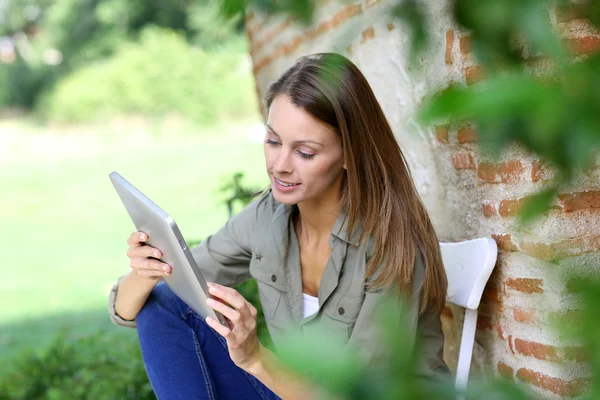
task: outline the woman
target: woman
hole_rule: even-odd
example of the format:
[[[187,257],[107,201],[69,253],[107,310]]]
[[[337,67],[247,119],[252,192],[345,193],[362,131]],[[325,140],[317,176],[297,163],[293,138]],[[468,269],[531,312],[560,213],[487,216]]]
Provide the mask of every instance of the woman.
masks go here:
[[[448,370],[442,359],[443,341],[439,315],[445,301],[447,284],[436,234],[412,181],[409,168],[368,82],[354,64],[339,54],[325,53],[302,57],[270,86],[265,99],[268,115],[264,152],[271,188],[191,251],[210,286],[210,292],[221,301],[208,301],[209,306],[229,319],[229,328],[210,318],[203,320],[171,292],[160,278],[170,273],[170,267],[156,259],[162,254],[144,243],[148,236],[135,231],[128,240],[132,271],[120,279],[111,293],[110,308],[112,320],[119,325],[136,326],[148,377],[159,399],[217,398],[234,399],[310,398],[311,385],[277,366],[277,357],[259,343],[256,333],[256,309],[231,287],[253,276],[257,280],[266,322],[276,346],[285,333],[326,329],[371,364],[387,355],[379,345],[372,319],[376,305],[385,293],[405,294],[410,301],[413,333],[421,342],[421,359],[416,374],[428,378],[446,378]]]

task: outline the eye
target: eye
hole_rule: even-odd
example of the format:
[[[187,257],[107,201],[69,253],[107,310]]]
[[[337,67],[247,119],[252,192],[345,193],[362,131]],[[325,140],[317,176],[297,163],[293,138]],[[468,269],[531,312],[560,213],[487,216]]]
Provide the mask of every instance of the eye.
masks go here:
[[[297,151],[298,155],[299,155],[304,158],[307,159],[313,159],[314,157],[314,155],[307,154],[300,151]]]
[[[265,143],[270,144],[268,145],[274,146],[279,145],[279,143],[271,140],[269,139],[267,139]]]

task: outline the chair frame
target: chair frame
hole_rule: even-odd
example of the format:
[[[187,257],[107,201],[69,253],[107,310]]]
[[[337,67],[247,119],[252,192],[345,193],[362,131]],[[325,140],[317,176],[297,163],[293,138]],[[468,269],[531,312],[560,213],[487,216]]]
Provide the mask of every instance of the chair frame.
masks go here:
[[[497,244],[492,238],[484,237],[460,242],[440,242],[441,253],[448,280],[448,291],[447,302],[466,308],[462,332],[456,374],[455,387],[460,394],[458,398],[464,398],[464,392],[466,391],[471,364],[478,314],[478,309],[484,289],[495,266],[497,258]]]

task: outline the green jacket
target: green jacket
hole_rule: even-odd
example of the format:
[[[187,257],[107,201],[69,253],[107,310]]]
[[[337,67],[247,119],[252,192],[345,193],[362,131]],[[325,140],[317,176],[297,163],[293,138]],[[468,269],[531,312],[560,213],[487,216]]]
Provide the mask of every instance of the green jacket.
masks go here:
[[[340,214],[333,228],[329,241],[332,252],[321,279],[318,296],[320,308],[318,312],[304,319],[299,245],[290,215],[297,206],[278,203],[273,197],[271,191],[267,191],[231,219],[216,233],[205,240],[191,251],[206,281],[233,286],[252,277],[257,280],[260,298],[267,326],[272,337],[275,347],[285,334],[295,329],[303,332],[325,329],[364,357],[366,362],[374,363],[381,357],[389,356],[381,345],[373,319],[376,307],[385,294],[382,290],[365,292],[365,268],[371,252],[373,241],[364,246],[352,245],[358,237],[358,230],[351,236],[343,223],[344,213]],[[409,313],[410,319],[407,327],[410,338],[418,337],[420,344],[420,360],[417,370],[418,376],[445,381],[449,376],[449,370],[442,358],[444,338],[439,313],[427,312],[419,315],[418,308],[425,272],[421,253],[417,252]],[[118,325],[135,327],[135,322],[122,319],[114,312],[114,301],[119,282],[111,290],[109,305],[111,320]]]

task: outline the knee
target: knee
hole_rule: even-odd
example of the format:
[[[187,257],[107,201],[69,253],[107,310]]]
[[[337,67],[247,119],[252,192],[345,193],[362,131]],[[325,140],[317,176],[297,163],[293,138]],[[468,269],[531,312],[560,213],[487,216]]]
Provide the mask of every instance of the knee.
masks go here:
[[[182,317],[183,311],[179,303],[181,302],[177,296],[164,281],[161,281],[153,288],[143,307],[140,311],[136,319],[138,324],[146,319],[155,319],[160,315],[166,313],[174,314]]]

